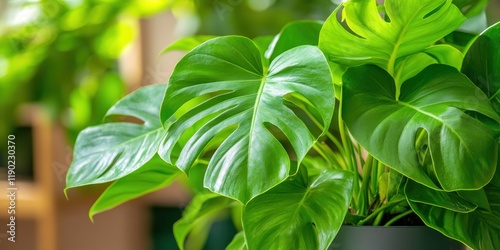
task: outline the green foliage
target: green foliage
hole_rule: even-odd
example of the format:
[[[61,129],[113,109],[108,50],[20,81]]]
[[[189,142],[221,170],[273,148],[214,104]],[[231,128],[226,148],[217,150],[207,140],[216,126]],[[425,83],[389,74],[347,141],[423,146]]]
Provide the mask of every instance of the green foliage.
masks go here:
[[[126,46],[130,44],[138,33],[138,18],[156,13],[166,8],[169,1],[150,0],[146,1],[96,1],[86,0],[71,4],[67,1],[44,0],[40,1],[8,1],[5,16],[0,19],[0,107],[3,121],[0,126],[0,136],[6,135],[13,124],[16,109],[24,103],[40,103],[49,111],[53,119],[62,123],[68,130],[72,144],[77,133],[86,127],[100,123],[102,117],[112,105],[125,95],[126,89],[125,82],[117,71],[117,60]]]
[[[297,171],[291,166],[290,157],[268,126],[275,126],[289,139],[299,163],[313,145],[318,135],[314,135],[306,125],[285,103],[288,95],[300,95],[312,108],[316,109],[325,128],[329,127],[334,104],[333,88],[327,63],[322,54],[315,46],[300,46],[284,53],[271,62],[269,69],[263,68],[261,54],[251,39],[240,37],[221,37],[205,43],[189,53],[180,61],[172,74],[162,107],[162,121],[168,120],[186,103],[199,96],[211,94],[211,98],[186,112],[178,114],[179,118],[168,128],[169,134],[160,149],[160,156],[187,172],[210,141],[222,131],[228,129],[232,131],[213,154],[205,176],[205,186],[213,191],[236,199],[244,203],[274,186]],[[171,154],[181,136],[189,137],[177,160],[172,159]],[[204,123],[199,129],[185,134],[186,130],[199,122]],[[218,70],[222,68],[226,69],[222,75]]]
[[[351,198],[352,174],[348,172],[333,170],[327,170],[317,176],[309,177],[304,168],[297,174],[262,195],[255,198],[245,206],[242,217],[248,249],[327,249],[330,243],[336,235],[341,224],[347,207]]]
[[[118,102],[107,112],[107,117],[118,116],[122,119],[130,117],[140,120],[143,124],[128,122],[113,122],[87,128],[80,133],[76,141],[74,158],[67,176],[66,185],[69,188],[85,185],[109,182],[124,177],[145,165],[157,153],[159,145],[165,133],[159,118],[160,104],[167,85],[153,85],[141,89],[129,95]],[[142,104],[146,102],[153,104],[145,109]]]
[[[252,39],[238,36],[184,38],[167,48],[189,51],[177,65],[166,89],[161,85],[143,88],[118,102],[107,114],[133,116],[145,123],[109,123],[84,130],[77,141],[74,163],[68,175],[68,187],[78,186],[116,180],[97,202],[96,213],[167,184],[177,173],[176,167],[191,179],[197,193],[180,221],[174,227],[176,239],[181,249],[202,248],[210,223],[233,208],[235,223],[240,230],[227,249],[327,249],[343,223],[361,225],[390,225],[414,212],[426,225],[473,248],[490,250],[500,247],[500,196],[499,145],[500,127],[499,102],[500,24],[491,27],[464,49],[465,56],[443,37],[456,30],[465,19],[461,12],[471,16],[476,6],[485,6],[483,1],[386,0],[384,5],[377,5],[376,0],[351,0],[336,9],[324,24],[316,21],[291,22],[274,39],[266,36]],[[161,164],[150,165],[149,161],[160,161],[165,165],[145,188],[129,186],[150,176]]]

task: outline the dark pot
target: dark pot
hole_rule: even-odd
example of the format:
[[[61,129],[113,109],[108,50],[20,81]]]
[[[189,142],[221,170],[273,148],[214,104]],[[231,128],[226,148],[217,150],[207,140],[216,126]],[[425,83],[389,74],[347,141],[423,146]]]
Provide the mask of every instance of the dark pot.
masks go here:
[[[336,250],[403,250],[463,250],[467,249],[462,243],[448,238],[440,233],[428,227],[422,226],[393,226],[389,227],[369,226],[343,226],[340,230],[329,249]]]

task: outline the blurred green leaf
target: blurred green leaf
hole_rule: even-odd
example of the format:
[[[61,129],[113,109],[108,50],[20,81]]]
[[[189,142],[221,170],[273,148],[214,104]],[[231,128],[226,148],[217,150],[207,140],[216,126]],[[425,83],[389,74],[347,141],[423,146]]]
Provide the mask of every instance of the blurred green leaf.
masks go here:
[[[174,224],[174,235],[178,245],[181,250],[186,249],[190,250],[195,248],[189,246],[189,244],[194,244],[203,246],[204,241],[201,242],[189,243],[188,235],[196,228],[208,230],[215,219],[219,217],[221,212],[229,208],[234,201],[222,196],[212,193],[200,193],[194,197],[190,204],[186,208],[181,219]],[[200,237],[193,237],[196,241],[200,241]]]

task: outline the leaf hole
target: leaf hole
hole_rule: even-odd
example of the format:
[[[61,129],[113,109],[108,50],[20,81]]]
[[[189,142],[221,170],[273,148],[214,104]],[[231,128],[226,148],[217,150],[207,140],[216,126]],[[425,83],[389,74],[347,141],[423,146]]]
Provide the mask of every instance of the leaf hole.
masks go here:
[[[269,132],[279,141],[282,146],[288,153],[291,161],[296,161],[297,157],[297,155],[289,139],[283,132],[280,128],[268,122],[264,122],[264,125]]]
[[[362,39],[366,39],[365,38],[354,32],[349,26],[347,22],[348,21],[343,20],[342,16],[344,12],[345,8],[343,5],[342,8],[341,6],[338,12],[337,10],[336,16],[337,22],[348,32],[353,35]]]
[[[317,109],[313,105],[310,101],[303,96],[297,93],[290,93],[284,96],[284,105],[290,109],[295,115],[301,119],[304,124],[308,127],[310,132],[315,138],[319,137],[322,133],[323,127],[319,127],[326,122],[322,118]]]
[[[423,19],[426,19],[436,13],[442,9],[447,2],[448,1],[443,1],[441,5],[431,11],[424,16]]]
[[[104,118],[105,123],[106,122],[123,122],[136,124],[143,125],[146,123],[144,121],[138,118],[130,116],[116,115],[111,115]]]

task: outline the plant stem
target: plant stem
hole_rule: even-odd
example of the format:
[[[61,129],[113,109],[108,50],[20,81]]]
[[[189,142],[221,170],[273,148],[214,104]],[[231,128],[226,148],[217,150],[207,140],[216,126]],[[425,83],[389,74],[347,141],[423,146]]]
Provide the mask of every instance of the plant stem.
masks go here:
[[[414,212],[412,211],[414,210],[409,210],[396,216],[387,222],[384,226],[389,226],[391,225],[400,219],[403,218],[408,215]]]
[[[369,186],[370,176],[372,168],[372,163],[373,159],[370,154],[369,156],[363,167],[363,169],[361,191],[359,194],[358,200],[360,201],[360,211],[358,211],[362,214],[366,214],[368,213],[369,201],[368,197],[369,195]]]

